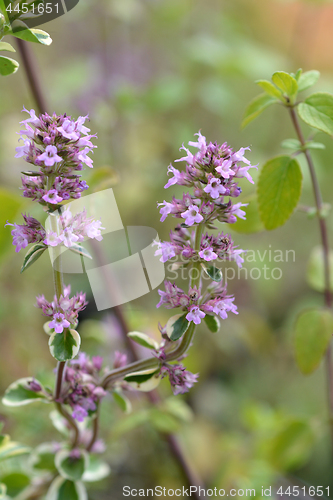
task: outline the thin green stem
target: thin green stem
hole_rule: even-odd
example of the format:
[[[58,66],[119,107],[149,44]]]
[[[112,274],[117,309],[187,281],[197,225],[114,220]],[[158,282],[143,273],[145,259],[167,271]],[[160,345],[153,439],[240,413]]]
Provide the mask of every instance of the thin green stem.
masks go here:
[[[323,218],[322,213],[323,204],[321,192],[314,165],[310,152],[306,147],[306,142],[294,107],[289,108],[292,121],[298,138],[304,149],[304,154],[306,158],[311,178],[316,206],[323,251],[324,263],[324,275],[325,287],[324,292],[326,308],[332,308],[332,295],[330,287],[330,283],[331,279],[330,274],[329,255],[330,253],[327,227],[325,218]],[[328,390],[329,422],[330,423],[332,451],[333,451],[333,368],[332,349],[331,344],[328,347],[326,354],[326,366]]]
[[[105,375],[101,382],[102,387],[106,388],[108,386],[112,383],[130,373],[136,371],[159,367],[160,363],[156,358],[148,358],[138,361],[136,361],[124,367],[113,370]],[[173,350],[168,352],[166,356],[166,362],[175,361],[186,353],[192,342],[195,331],[195,326],[192,321],[189,327],[183,336],[180,343]],[[198,272],[192,272],[192,275],[190,283],[190,287],[199,286],[201,273],[200,270],[201,266],[199,261],[192,263],[192,270],[196,270]],[[196,229],[195,246],[196,250],[200,249],[201,238],[204,230],[205,224],[199,224]]]

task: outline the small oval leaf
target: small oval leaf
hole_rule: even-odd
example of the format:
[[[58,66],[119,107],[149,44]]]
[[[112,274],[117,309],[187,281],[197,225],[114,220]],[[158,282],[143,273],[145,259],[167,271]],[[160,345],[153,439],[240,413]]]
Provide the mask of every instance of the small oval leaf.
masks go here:
[[[81,340],[80,336],[77,331],[65,329],[62,333],[53,333],[50,337],[49,341],[49,345],[50,351],[52,356],[59,361],[64,361],[72,359],[78,354],[80,348]]]
[[[302,174],[298,162],[288,156],[279,156],[267,162],[263,167],[259,177],[258,186],[258,200],[260,216],[263,223],[267,230],[272,230],[284,224],[292,214],[297,205],[301,193],[302,183]]]
[[[71,451],[67,450],[62,450],[58,451],[55,457],[55,465],[59,472],[61,476],[72,481],[77,481],[81,479],[89,463],[89,458],[88,453],[84,450],[80,450],[76,449]]]
[[[298,113],[301,119],[310,126],[319,130],[331,136],[333,135],[333,95],[328,93],[319,92],[311,95],[304,102],[299,104],[298,109]]]
[[[212,280],[216,282],[220,282],[222,279],[222,273],[221,269],[215,267],[214,265],[208,266],[202,263],[203,264],[201,264],[205,272]]]
[[[252,121],[262,113],[266,108],[275,103],[279,102],[278,99],[270,96],[264,93],[256,97],[250,102],[245,111],[241,127],[244,128]]]
[[[206,315],[204,318],[204,320],[207,326],[212,333],[215,333],[219,331],[220,327],[220,323],[219,319],[215,316],[207,314]]]
[[[186,313],[184,314],[179,314],[171,317],[168,321],[166,325],[166,332],[171,341],[175,341],[179,339],[187,330],[189,326],[189,322],[186,318]]]
[[[333,333],[333,317],[331,312],[327,310],[315,309],[310,309],[301,313],[298,317],[295,326],[295,345],[296,361],[299,368],[304,374],[310,374],[318,367],[327,349]]]
[[[22,378],[12,383],[7,389],[2,400],[2,403],[7,406],[20,406],[28,404],[33,402],[38,401],[48,402],[48,398],[45,394],[45,390],[42,384],[37,380],[31,377]],[[40,390],[33,390],[29,388],[34,386],[34,389],[38,389],[38,385],[40,388]]]
[[[22,267],[20,272],[22,273],[23,272],[41,257],[41,256],[47,248],[47,246],[43,244],[35,244],[29,249],[24,258]]]
[[[147,335],[144,333],[134,331],[128,333],[127,336],[133,340],[133,341],[142,346],[151,349],[155,349],[155,350],[159,348],[159,346],[158,342],[151,338]]]

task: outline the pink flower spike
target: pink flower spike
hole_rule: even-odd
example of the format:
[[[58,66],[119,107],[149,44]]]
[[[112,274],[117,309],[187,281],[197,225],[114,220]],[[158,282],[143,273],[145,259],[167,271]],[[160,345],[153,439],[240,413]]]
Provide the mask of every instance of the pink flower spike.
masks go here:
[[[53,315],[53,319],[54,320],[49,323],[49,327],[55,330],[56,333],[62,333],[64,329],[64,328],[68,328],[70,325],[69,321],[66,320],[64,315],[60,313],[56,313]]]
[[[226,190],[221,184],[221,180],[216,178],[212,177],[209,181],[208,185],[204,188],[204,191],[208,194],[214,199],[220,198],[219,197],[219,196],[224,194]]]
[[[185,224],[189,226],[191,226],[195,223],[199,223],[203,220],[203,216],[199,213],[199,208],[195,205],[190,205],[187,211],[186,211],[180,214],[185,220]]]
[[[57,127],[57,129],[61,134],[64,137],[70,140],[72,140],[76,141],[80,137],[78,133],[75,131],[76,125],[74,121],[67,119],[65,119],[61,127]]]
[[[64,199],[59,196],[57,190],[53,189],[54,190],[50,190],[41,198],[45,201],[49,203],[54,204],[60,203]]]

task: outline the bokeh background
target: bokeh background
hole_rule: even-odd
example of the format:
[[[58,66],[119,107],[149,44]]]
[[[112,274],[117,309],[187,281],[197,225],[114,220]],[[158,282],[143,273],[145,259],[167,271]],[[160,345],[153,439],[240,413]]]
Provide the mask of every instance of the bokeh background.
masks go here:
[[[295,136],[283,106],[274,106],[244,130],[239,127],[247,103],[260,92],[254,80],[269,78],[274,71],[319,70],[322,76],[314,90],[333,92],[333,2],[315,1],[241,0],[83,0],[68,14],[43,26],[53,39],[51,47],[31,46],[50,112],[67,113],[76,116],[89,113],[91,130],[99,135],[94,157],[95,168],[112,168],[112,184],[124,225],[153,226],[165,240],[175,221],[170,218],[162,224],[155,204],[174,194],[163,190],[168,164],[180,156],[178,148],[200,130],[210,141],[227,142],[233,147],[252,146],[248,158],[260,168],[270,157],[282,153],[281,140]],[[91,499],[122,498],[122,486],[179,488],[185,481],[160,432],[177,432],[186,457],[208,487],[245,488],[282,484],[333,486],[332,466],[327,417],[325,367],[306,377],[299,372],[294,357],[292,326],[298,311],[307,306],[323,304],[322,296],[309,288],[305,275],[311,250],[320,240],[316,221],[298,210],[286,225],[272,232],[240,233],[228,228],[237,245],[256,252],[257,262],[246,263],[245,268],[281,267],[282,279],[244,279],[244,275],[230,282],[230,291],[235,294],[240,314],[223,321],[220,332],[214,335],[201,325],[185,365],[195,373],[200,372],[200,381],[187,396],[174,397],[166,380],[158,388],[166,402],[155,410],[143,396],[130,395],[136,412],[125,417],[109,398],[104,404],[102,433],[108,446],[105,456],[113,471],[109,479],[90,488]],[[14,253],[8,228],[2,229],[7,220],[20,223],[20,211],[38,212],[19,196],[20,172],[25,168],[22,159],[14,159],[22,107],[35,107],[22,65],[17,74],[1,79],[0,120],[0,393],[15,379],[33,374],[51,384],[54,365],[42,327],[44,319],[34,305],[34,296],[43,292],[49,299],[53,295],[50,263],[45,255],[21,276],[19,272],[23,255]],[[106,364],[112,365],[114,349],[125,349],[113,311],[97,311],[92,301],[79,324],[85,350],[92,354],[104,354]],[[0,407],[1,419],[12,438],[33,445],[59,438],[48,417],[49,407],[24,406],[24,411]],[[168,319],[167,310],[156,310],[157,290],[123,307],[130,329],[143,331],[159,338],[157,324]],[[313,154],[325,201],[332,201],[333,143],[328,136],[320,137],[327,149]],[[302,204],[314,205],[306,165],[301,160],[304,174]],[[75,289],[83,289],[91,296],[88,282],[84,274],[65,277]],[[268,249],[283,251],[284,262],[269,261]],[[255,192],[255,188],[244,181],[243,199]],[[294,250],[295,258],[286,259],[285,250]],[[331,215],[327,222],[333,230]]]

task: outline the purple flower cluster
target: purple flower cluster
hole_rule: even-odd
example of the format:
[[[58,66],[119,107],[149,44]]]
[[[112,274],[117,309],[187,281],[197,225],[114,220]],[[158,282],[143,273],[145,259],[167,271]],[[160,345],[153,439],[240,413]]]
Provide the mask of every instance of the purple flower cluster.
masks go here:
[[[13,239],[13,245],[16,247],[14,251],[18,252],[22,249],[26,248],[30,243],[37,243],[42,242],[45,238],[46,234],[45,230],[41,224],[38,220],[26,214],[22,214],[25,222],[25,225],[12,224],[8,222],[4,226],[13,226],[14,228],[11,232]]]
[[[36,299],[37,303],[36,306],[42,309],[44,315],[52,318],[52,321],[48,324],[49,328],[54,329],[56,333],[62,333],[64,329],[71,326],[75,328],[77,326],[78,318],[78,313],[84,309],[87,305],[85,293],[79,292],[71,298],[70,297],[71,286],[69,285],[64,288],[64,293],[58,300],[55,295],[52,303],[48,302],[43,295],[37,296]]]
[[[89,358],[85,353],[81,352],[77,359],[71,361],[65,372],[65,385],[59,402],[69,405],[72,409],[72,417],[78,421],[83,422],[85,418],[97,409],[97,404],[106,394],[103,388],[99,386],[99,374],[102,368],[103,358],[98,356]]]
[[[182,200],[174,198],[169,202],[159,203],[162,222],[170,214],[178,218],[183,218],[185,226],[192,226],[203,222],[209,223],[216,219],[222,222],[234,223],[238,217],[245,218],[245,213],[240,207],[247,206],[240,203],[234,204],[226,199],[240,196],[241,190],[237,183],[239,179],[246,178],[253,184],[253,180],[248,171],[250,168],[254,168],[244,156],[245,150],[250,148],[242,148],[235,153],[225,142],[222,146],[211,142],[207,145],[206,138],[198,131],[198,142],[189,141],[189,145],[199,149],[194,155],[182,145],[182,149],[188,154],[177,161],[186,161],[186,171],[181,172],[170,165],[167,171],[173,175],[165,186],[167,188],[176,184],[193,188],[193,194],[188,193],[184,194]]]
[[[62,244],[69,248],[75,244],[83,241],[86,237],[100,241],[102,240],[101,230],[104,229],[101,225],[102,224],[100,220],[95,220],[92,218],[88,218],[85,210],[76,214],[73,216],[69,207],[66,207],[57,220],[58,224],[57,233],[51,230],[47,231],[44,243],[50,246],[57,246]]]
[[[38,118],[33,108],[30,112],[24,109],[31,117],[21,122],[25,127],[20,133],[23,144],[16,148],[16,158],[24,157],[27,162],[39,168],[39,170],[27,173],[22,179],[23,189],[23,195],[37,201],[42,204],[51,207],[71,198],[79,198],[82,192],[88,188],[87,184],[79,178],[81,177],[75,172],[83,170],[84,164],[91,168],[93,167],[93,161],[88,155],[96,146],[92,144],[91,139],[97,135],[89,135],[90,130],[84,124],[88,117],[79,117],[76,121],[66,114],[58,116],[54,114],[51,116],[47,114],[41,114]],[[48,184],[48,179],[51,179],[51,185]]]
[[[162,379],[167,376],[168,376],[174,395],[187,393],[191,387],[196,383],[199,375],[197,374],[193,374],[187,370],[182,364],[177,364],[173,365],[166,363],[162,365],[160,374]]]
[[[194,249],[195,232],[181,226],[177,225],[174,231],[170,231],[170,241],[160,242],[155,240],[154,245],[158,246],[154,256],[161,256],[160,261],[164,263],[176,256],[181,256],[182,262],[198,260],[209,262],[219,259],[220,260],[236,261],[237,265],[241,268],[244,260],[241,256],[245,251],[235,246],[229,234],[219,233],[216,237],[207,233],[202,236],[199,250]]]
[[[230,312],[237,314],[237,307],[233,302],[235,297],[227,295],[226,285],[223,285],[222,282],[212,284],[202,296],[201,289],[194,288],[190,288],[187,294],[179,287],[174,283],[173,284],[169,281],[164,281],[165,291],[159,290],[160,300],[157,307],[162,305],[168,309],[179,308],[186,312],[186,319],[196,325],[200,324],[202,319],[208,314],[214,314],[219,316],[223,319],[227,319],[227,313]]]

